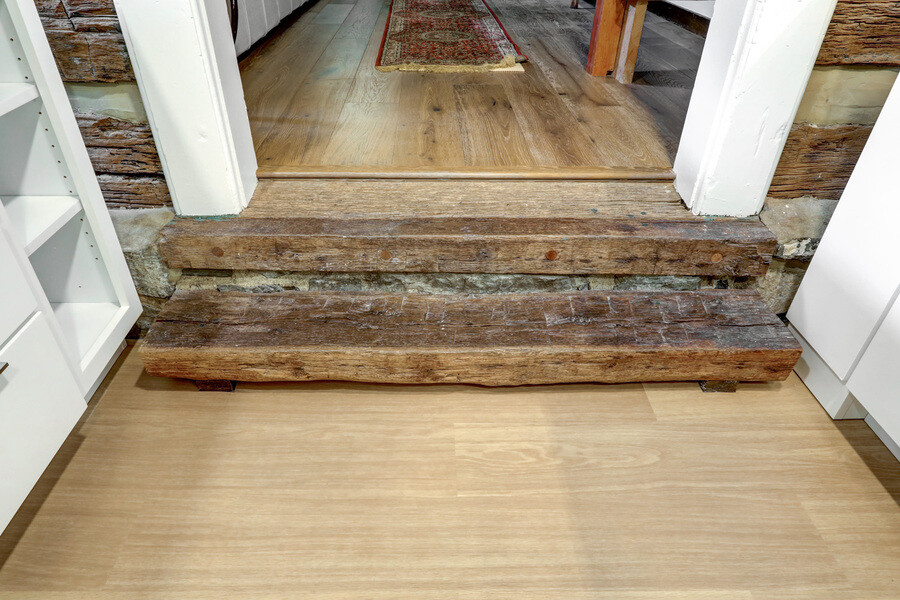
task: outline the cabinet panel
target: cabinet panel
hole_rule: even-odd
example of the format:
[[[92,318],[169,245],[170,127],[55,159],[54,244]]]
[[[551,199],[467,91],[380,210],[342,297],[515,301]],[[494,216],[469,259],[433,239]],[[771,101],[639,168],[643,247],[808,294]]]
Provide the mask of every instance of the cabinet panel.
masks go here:
[[[9,243],[1,230],[0,232],[0,309],[0,344],[4,343],[28,318],[37,309],[37,302],[31,290]]]
[[[887,316],[877,331],[848,382],[848,388],[878,423],[893,441],[900,440],[900,301],[895,301]]]
[[[86,408],[78,386],[48,326],[45,315],[38,313],[0,351],[0,364],[9,364],[0,375],[0,531],[4,529],[41,475]]]
[[[895,85],[875,126],[788,313],[789,320],[839,378],[846,379],[875,327],[887,308],[900,279],[900,261],[896,260],[897,252],[896,224],[900,219],[900,204],[897,200],[897,165],[900,160],[900,85]]]

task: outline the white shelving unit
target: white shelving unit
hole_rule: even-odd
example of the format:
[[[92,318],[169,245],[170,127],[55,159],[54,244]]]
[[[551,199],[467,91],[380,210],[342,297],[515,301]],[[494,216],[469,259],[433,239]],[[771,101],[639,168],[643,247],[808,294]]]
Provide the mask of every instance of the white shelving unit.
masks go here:
[[[37,311],[41,313],[75,376],[83,398],[88,398],[119,352],[124,338],[142,310],[94,173],[39,18],[32,0],[0,0],[0,224],[12,246],[13,258],[37,301]]]

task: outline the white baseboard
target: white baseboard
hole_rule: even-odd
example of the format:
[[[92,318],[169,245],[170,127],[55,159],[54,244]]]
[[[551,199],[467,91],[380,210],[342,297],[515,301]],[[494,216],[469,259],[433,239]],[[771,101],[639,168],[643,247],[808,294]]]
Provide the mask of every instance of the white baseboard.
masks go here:
[[[885,445],[894,456],[900,461],[900,445],[890,437],[871,415],[865,417],[865,421],[873,431]]]
[[[826,365],[824,361],[792,326],[788,326],[803,348],[803,353],[800,360],[795,368],[796,372],[807,387],[833,419],[864,419],[868,413],[850,392],[843,381]]]

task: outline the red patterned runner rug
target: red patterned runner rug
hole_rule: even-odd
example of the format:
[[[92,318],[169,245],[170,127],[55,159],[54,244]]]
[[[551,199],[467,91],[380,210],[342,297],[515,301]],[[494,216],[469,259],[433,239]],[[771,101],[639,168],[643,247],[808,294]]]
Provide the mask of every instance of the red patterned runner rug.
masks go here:
[[[376,66],[381,71],[401,70],[439,72],[485,71],[511,67],[526,60],[484,0],[392,0],[390,12]]]

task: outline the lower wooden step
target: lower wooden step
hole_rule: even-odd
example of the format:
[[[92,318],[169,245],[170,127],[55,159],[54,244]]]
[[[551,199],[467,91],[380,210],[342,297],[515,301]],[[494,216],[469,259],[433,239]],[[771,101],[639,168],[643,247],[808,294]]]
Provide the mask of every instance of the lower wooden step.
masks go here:
[[[307,292],[263,294],[179,290],[166,305],[140,348],[148,374],[197,380],[276,381],[336,380],[391,383],[468,383],[494,386],[575,382],[714,381],[762,381],[786,379],[802,352],[794,337],[752,290],[712,290],[693,292],[591,292],[478,296]]]

